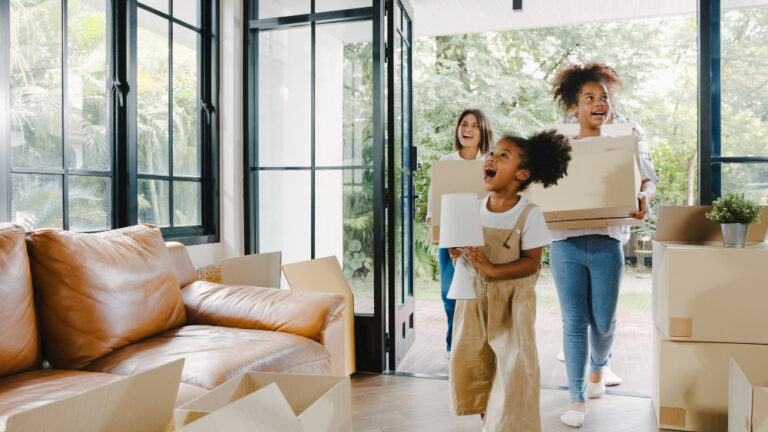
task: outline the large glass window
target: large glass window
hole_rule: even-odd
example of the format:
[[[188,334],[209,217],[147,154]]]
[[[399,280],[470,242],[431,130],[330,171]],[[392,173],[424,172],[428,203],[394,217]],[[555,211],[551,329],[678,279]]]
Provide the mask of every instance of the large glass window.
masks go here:
[[[65,11],[61,2],[23,0],[10,2],[10,130],[12,202],[10,219],[29,228],[51,227],[83,231],[110,229],[111,194],[107,190],[112,184],[111,157],[107,137],[108,107],[106,45],[106,3],[67,1]],[[66,46],[67,57],[63,55],[62,45]]]
[[[254,219],[258,239],[253,251],[282,250],[284,263],[332,255],[338,258],[356,292],[356,313],[373,313],[373,217],[373,51],[372,46],[373,28],[370,20],[345,22],[308,22],[303,26],[276,27],[260,30],[251,40],[257,51],[254,56],[258,64],[258,78],[252,134],[257,144],[251,148],[251,176],[255,214]],[[269,2],[259,2],[260,16],[275,5]],[[301,2],[284,2],[286,7],[299,7]]]
[[[199,65],[202,28],[189,24],[196,21],[197,13],[190,13],[187,6],[179,5],[179,19],[170,4],[164,6],[172,11],[168,16],[140,2],[137,14],[137,93],[138,195],[139,223],[151,223],[166,227],[173,226],[199,225],[201,220],[201,171],[199,142],[200,116]]]
[[[79,231],[97,231],[135,223],[152,223],[164,227],[164,234],[173,237],[198,237],[197,241],[209,241],[215,236],[217,211],[203,213],[204,206],[216,207],[215,101],[217,76],[214,1],[149,0],[116,5],[106,0],[17,0],[0,3],[0,39],[11,42],[0,50],[0,88],[10,96],[3,100],[0,137],[0,191],[0,220],[9,220],[29,228],[51,227]],[[135,64],[135,74],[127,65]]]
[[[768,63],[764,60],[768,55],[768,2],[752,2],[758,5],[747,8],[738,7],[742,3],[734,0],[722,0],[720,32],[721,66],[720,124],[722,141],[719,154],[712,154],[713,158],[722,157],[719,173],[721,194],[732,192],[743,192],[749,198],[768,206],[768,137],[768,80]]]

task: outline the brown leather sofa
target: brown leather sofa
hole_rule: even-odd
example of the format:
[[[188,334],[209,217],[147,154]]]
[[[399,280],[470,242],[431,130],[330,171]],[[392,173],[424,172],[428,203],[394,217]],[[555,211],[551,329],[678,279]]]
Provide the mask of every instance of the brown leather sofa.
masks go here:
[[[177,406],[246,371],[343,375],[344,365],[343,297],[334,294],[284,291],[276,289],[215,284],[198,280],[183,244],[164,242],[159,230],[150,226],[136,226],[97,234],[80,235],[58,230],[39,230],[25,233],[22,227],[0,223],[0,431],[5,430],[5,418],[14,413],[53,401],[181,357],[185,360]]]

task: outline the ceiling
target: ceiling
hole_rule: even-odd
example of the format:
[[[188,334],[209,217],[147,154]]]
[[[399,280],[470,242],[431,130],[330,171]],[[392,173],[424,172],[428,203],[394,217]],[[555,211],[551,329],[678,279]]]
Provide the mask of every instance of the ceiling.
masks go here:
[[[512,11],[512,0],[408,0],[414,9],[414,29],[416,37],[547,27],[593,22],[643,18],[696,13],[698,0],[523,0],[523,11]],[[726,8],[741,8],[768,5],[768,0],[721,0],[721,7]]]

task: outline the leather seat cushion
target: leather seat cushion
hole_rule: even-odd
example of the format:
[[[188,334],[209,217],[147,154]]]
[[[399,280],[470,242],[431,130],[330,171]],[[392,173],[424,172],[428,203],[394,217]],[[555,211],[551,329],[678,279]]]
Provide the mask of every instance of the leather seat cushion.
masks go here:
[[[58,400],[81,393],[85,391],[123,378],[118,375],[78,371],[56,370],[37,370],[8,376],[0,380],[0,431],[5,430],[7,418],[8,416]]]
[[[0,377],[27,370],[39,368],[42,362],[34,305],[32,280],[29,267],[24,228],[9,224],[0,224]]]
[[[55,369],[81,369],[93,360],[124,346],[184,324],[186,316],[175,267],[159,229],[149,226],[138,225],[121,229],[92,234],[74,234],[66,231],[47,229],[29,232],[26,239],[43,342],[49,362]]]
[[[201,325],[191,325],[168,331],[157,336],[129,345],[91,363],[86,370],[124,375],[132,375],[181,357],[185,358],[181,382],[211,389],[247,371],[256,371],[323,375],[329,373],[330,355],[322,345],[305,337],[273,331],[231,328]]]

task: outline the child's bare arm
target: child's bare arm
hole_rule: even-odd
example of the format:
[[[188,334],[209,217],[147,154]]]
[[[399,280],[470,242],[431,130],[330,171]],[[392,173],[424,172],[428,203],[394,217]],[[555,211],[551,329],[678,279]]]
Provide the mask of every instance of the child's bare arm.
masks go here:
[[[521,251],[521,255],[519,259],[510,263],[497,264],[491,263],[481,250],[472,247],[468,247],[466,252],[469,259],[478,269],[482,273],[488,277],[506,279],[523,277],[531,275],[537,272],[540,266],[541,258],[543,247],[526,250]]]

